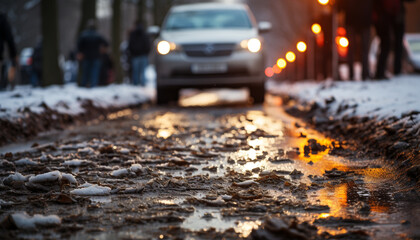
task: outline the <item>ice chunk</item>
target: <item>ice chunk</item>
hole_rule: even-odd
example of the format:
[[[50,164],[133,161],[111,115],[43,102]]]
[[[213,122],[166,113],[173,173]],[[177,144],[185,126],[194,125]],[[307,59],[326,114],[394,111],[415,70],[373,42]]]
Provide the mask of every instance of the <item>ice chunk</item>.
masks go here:
[[[71,191],[71,194],[77,195],[90,196],[96,196],[109,195],[111,191],[111,188],[107,187],[104,187],[96,185],[90,185],[92,186],[76,189]]]
[[[33,165],[38,165],[38,163],[31,160],[32,159],[26,158],[22,158],[24,159],[21,159],[17,161],[15,161],[15,165],[21,166],[26,165],[30,165],[35,166]]]
[[[52,182],[61,180],[62,176],[60,172],[58,171],[52,171],[54,172],[50,172],[30,177],[29,180],[30,183],[39,183]]]
[[[62,173],[62,177],[63,181],[64,179],[68,181],[71,184],[77,184],[77,180],[76,179],[72,174]]]
[[[11,217],[13,221],[17,228],[22,229],[36,229],[36,227],[46,227],[57,226],[61,224],[61,219],[56,215],[51,215],[45,216],[38,214],[33,215],[35,216],[30,216],[25,212],[21,212],[23,213],[15,213],[11,215]]]
[[[128,170],[126,169],[117,169],[119,170],[115,170],[110,173],[111,176],[116,177],[122,177],[128,175]]]

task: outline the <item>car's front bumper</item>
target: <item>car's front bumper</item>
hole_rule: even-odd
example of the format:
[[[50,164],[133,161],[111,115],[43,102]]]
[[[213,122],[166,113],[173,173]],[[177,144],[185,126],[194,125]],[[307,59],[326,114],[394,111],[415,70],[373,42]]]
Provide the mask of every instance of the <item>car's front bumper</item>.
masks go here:
[[[167,55],[156,55],[157,85],[160,86],[178,86],[182,87],[203,86],[210,86],[214,87],[225,86],[237,86],[261,83],[264,81],[264,54],[261,52],[257,53],[253,53],[244,50],[232,52],[232,55],[224,57],[188,57],[182,52],[173,52]],[[227,66],[227,71],[216,73],[194,73],[191,67],[195,64],[223,64]]]

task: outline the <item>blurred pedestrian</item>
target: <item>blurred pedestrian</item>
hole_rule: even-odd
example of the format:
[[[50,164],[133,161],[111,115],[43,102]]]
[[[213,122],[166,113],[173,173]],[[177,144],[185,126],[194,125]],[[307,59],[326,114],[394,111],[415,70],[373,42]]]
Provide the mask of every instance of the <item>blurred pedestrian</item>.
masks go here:
[[[7,20],[5,13],[0,13],[0,90],[6,89],[8,83],[14,80],[16,71],[17,59],[17,52],[16,47],[10,25]],[[4,51],[4,45],[7,44],[9,55],[11,61],[11,65],[7,70],[7,65],[5,64],[3,55]],[[5,75],[7,71],[7,76]]]
[[[36,87],[41,85],[42,73],[42,39],[38,41],[38,42],[34,49],[34,51],[32,55],[32,66],[31,83],[33,87]]]
[[[394,44],[394,74],[396,75],[401,74],[402,68],[403,40],[405,29],[405,13],[404,2],[411,2],[415,0],[375,0],[374,9],[375,14],[374,15],[376,31],[380,40],[380,52],[378,60],[375,78],[378,79],[386,79],[385,71],[387,66],[388,56],[391,49],[391,42],[393,36]]]
[[[129,37],[128,50],[131,57],[132,73],[132,83],[135,85],[141,84],[140,85],[145,87],[146,81],[145,71],[148,64],[148,55],[150,51],[150,42],[149,38],[144,29],[140,21],[136,21],[134,30],[130,33]]]
[[[101,64],[101,60],[102,54],[106,52],[106,50],[108,43],[96,30],[96,25],[95,20],[89,20],[87,25],[87,29],[81,33],[77,44],[78,52],[78,59],[81,63],[82,77],[81,86],[88,87],[94,87],[98,85],[100,76]]]
[[[347,34],[349,40],[348,55],[348,59],[350,78],[352,80],[354,80],[354,63],[355,57],[360,57],[362,64],[362,79],[365,80],[370,78],[369,63],[369,53],[371,33],[372,17],[374,0],[340,0],[341,9],[345,14],[345,19]]]
[[[107,53],[103,53],[101,57],[101,67],[99,85],[101,86],[105,86],[113,82],[113,74],[114,76],[113,68],[113,62],[109,54]]]

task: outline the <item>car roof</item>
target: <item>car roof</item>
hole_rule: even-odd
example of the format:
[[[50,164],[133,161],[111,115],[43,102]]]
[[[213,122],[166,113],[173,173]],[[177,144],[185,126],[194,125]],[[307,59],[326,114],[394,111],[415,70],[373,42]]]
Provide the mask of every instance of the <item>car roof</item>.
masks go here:
[[[211,3],[196,3],[177,5],[173,7],[172,7],[171,11],[179,12],[185,11],[204,10],[208,10],[229,9],[233,9],[246,10],[247,8],[248,7],[244,4],[240,3],[220,3],[215,2]]]

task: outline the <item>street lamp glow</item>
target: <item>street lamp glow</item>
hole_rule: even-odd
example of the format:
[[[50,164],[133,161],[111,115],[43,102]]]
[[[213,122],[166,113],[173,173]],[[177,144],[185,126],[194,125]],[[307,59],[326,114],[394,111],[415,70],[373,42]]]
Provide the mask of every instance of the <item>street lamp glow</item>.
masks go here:
[[[329,2],[329,0],[318,0],[318,2],[322,5],[327,5]]]
[[[286,53],[286,59],[287,61],[293,63],[296,59],[296,55],[292,52],[290,51]]]
[[[305,42],[301,41],[297,43],[297,50],[302,53],[306,51],[307,50],[307,46]]]
[[[282,70],[279,66],[275,65],[272,67],[274,73],[276,74],[280,74],[282,71]]]
[[[311,29],[314,34],[319,34],[322,30],[321,26],[318,24],[316,23],[312,25]]]
[[[277,63],[277,65],[280,69],[284,69],[286,67],[287,63],[285,59],[281,58],[280,57],[277,61],[276,65]]]
[[[347,38],[345,37],[340,37],[339,41],[339,45],[345,48],[347,48],[349,46],[349,42]]]
[[[271,67],[267,67],[265,70],[265,75],[269,78],[273,77],[274,73],[274,71]]]

